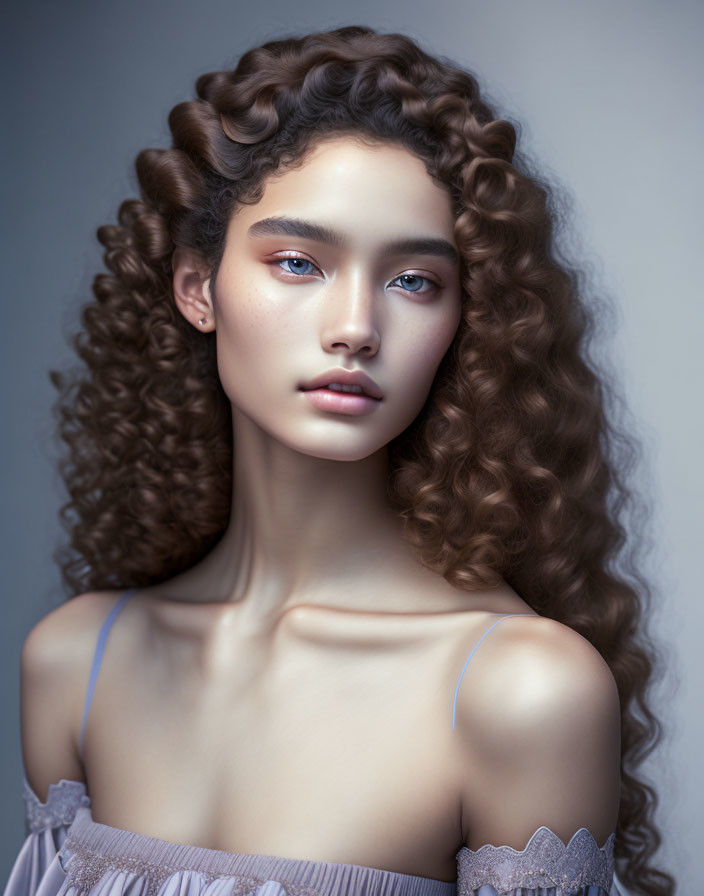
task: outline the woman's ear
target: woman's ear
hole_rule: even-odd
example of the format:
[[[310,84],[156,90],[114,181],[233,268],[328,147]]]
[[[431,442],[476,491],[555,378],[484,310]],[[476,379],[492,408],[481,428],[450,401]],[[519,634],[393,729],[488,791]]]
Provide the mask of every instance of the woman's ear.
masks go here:
[[[178,308],[185,318],[197,329],[202,332],[208,332],[215,328],[214,312],[210,290],[210,279],[211,273],[202,256],[195,250],[177,246],[172,256],[173,284],[174,297]]]

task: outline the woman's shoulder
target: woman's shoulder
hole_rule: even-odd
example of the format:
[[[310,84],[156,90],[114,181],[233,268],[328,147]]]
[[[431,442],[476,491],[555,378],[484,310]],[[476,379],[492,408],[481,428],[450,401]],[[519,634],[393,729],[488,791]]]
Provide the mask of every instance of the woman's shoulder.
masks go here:
[[[580,826],[586,826],[601,843],[613,829],[618,810],[620,762],[620,708],[618,690],[611,670],[596,648],[584,636],[562,623],[540,616],[492,616],[482,628],[488,632],[469,663],[456,696],[456,715],[450,754],[461,798],[463,818],[472,838],[466,841],[473,849],[484,843],[504,843],[520,850],[541,823],[567,841]],[[510,825],[500,811],[511,805]]]
[[[466,669],[457,697],[456,716],[458,729],[472,732],[473,742],[480,731],[492,744],[505,743],[507,737],[519,737],[533,729],[562,724],[569,718],[574,723],[576,715],[607,720],[611,726],[620,718],[618,689],[610,667],[593,644],[570,626],[540,615],[488,615],[478,629],[475,621],[470,648],[478,647]],[[482,634],[480,644],[476,636],[478,631]]]
[[[85,592],[68,599],[41,617],[31,628],[25,638],[22,647],[22,665],[27,671],[48,672],[74,667],[87,655],[92,653],[99,629],[119,594],[120,590],[97,590]]]
[[[120,592],[115,590],[97,590],[82,593],[67,600],[44,615],[30,629],[23,642],[21,650],[21,675],[23,691],[30,691],[48,695],[62,694],[59,706],[72,701],[72,695],[80,701],[96,646],[99,630]]]
[[[25,772],[31,786],[43,801],[49,786],[62,778],[81,781],[83,775],[82,764],[76,747],[88,672],[100,627],[115,599],[115,591],[96,591],[81,594],[64,602],[40,618],[25,637],[21,650],[21,723],[23,759]]]

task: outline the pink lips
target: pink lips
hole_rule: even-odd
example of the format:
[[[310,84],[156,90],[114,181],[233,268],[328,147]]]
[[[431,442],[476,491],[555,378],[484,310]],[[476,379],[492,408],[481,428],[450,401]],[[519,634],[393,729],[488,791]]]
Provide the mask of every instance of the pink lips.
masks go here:
[[[326,388],[319,388],[310,390],[303,390],[303,393],[311,404],[318,409],[325,411],[356,416],[367,414],[379,405],[380,401],[366,395],[334,391]]]
[[[350,370],[343,368],[335,368],[322,374],[307,382],[302,383],[300,387],[305,390],[314,390],[325,387],[332,383],[337,383],[345,385],[356,385],[362,388],[367,397],[377,400],[381,400],[383,396],[381,390],[374,380],[360,370]]]

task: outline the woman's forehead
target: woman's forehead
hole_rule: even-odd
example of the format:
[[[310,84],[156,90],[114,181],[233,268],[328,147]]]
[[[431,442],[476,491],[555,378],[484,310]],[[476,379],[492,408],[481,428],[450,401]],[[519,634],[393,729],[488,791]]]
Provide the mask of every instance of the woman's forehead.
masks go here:
[[[449,191],[436,183],[427,172],[424,162],[407,149],[394,144],[367,145],[352,136],[325,139],[312,147],[302,164],[280,172],[265,181],[260,199],[254,204],[242,206],[234,217],[235,227],[241,235],[263,219],[282,218],[328,223],[327,230],[339,233],[338,246],[343,249],[346,233],[350,240],[363,233],[370,237],[378,231],[379,236],[394,232],[433,234],[451,241],[454,230],[454,218]],[[254,227],[254,237],[266,234],[266,229]]]
[[[401,165],[407,174],[415,173],[422,181],[423,177],[429,178],[424,162],[410,150],[394,141],[373,140],[361,134],[344,134],[346,135],[322,136],[309,145],[299,160],[271,175],[267,180],[267,184],[283,179],[289,179],[298,172],[325,169],[352,172],[356,170],[367,172],[374,168],[389,169]]]

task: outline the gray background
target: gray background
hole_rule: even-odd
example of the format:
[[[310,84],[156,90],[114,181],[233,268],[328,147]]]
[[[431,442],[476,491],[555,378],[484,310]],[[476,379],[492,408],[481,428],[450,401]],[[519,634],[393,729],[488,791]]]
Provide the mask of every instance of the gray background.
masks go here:
[[[573,198],[571,232],[578,259],[590,268],[592,288],[614,306],[605,319],[600,348],[619,378],[645,451],[634,485],[651,501],[652,542],[644,571],[655,589],[653,628],[667,651],[667,676],[654,695],[666,738],[646,769],[661,798],[657,818],[665,839],[657,859],[678,876],[682,895],[695,892],[694,875],[704,831],[703,794],[704,715],[698,687],[704,680],[700,643],[704,617],[698,569],[703,491],[701,458],[702,318],[701,237],[703,124],[701,41],[704,7],[700,2],[497,0],[360,2],[352,15],[346,2],[312,0],[251,2],[122,0],[118,3],[34,2],[5,9],[2,217],[2,421],[4,626],[1,634],[3,736],[0,769],[3,799],[0,869],[4,881],[23,839],[19,721],[19,653],[29,627],[62,599],[51,555],[59,535],[57,509],[64,496],[55,469],[49,410],[55,394],[46,371],[72,357],[61,335],[102,264],[94,229],[114,220],[119,201],[136,194],[132,162],[142,147],[167,145],[166,114],[175,103],[192,97],[196,75],[234,64],[241,52],[272,37],[351,24],[405,31],[430,51],[451,57],[477,74],[500,113],[523,123],[521,145]]]

